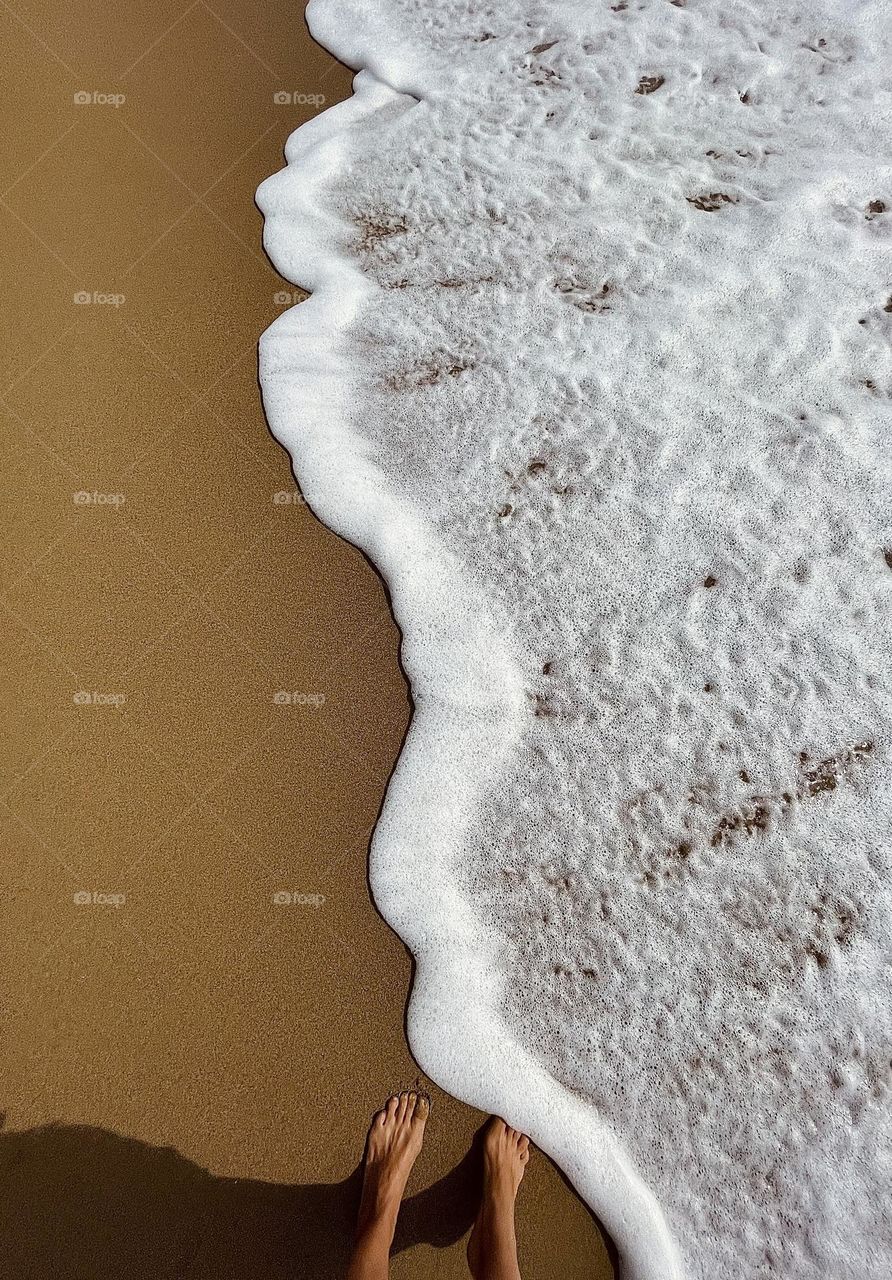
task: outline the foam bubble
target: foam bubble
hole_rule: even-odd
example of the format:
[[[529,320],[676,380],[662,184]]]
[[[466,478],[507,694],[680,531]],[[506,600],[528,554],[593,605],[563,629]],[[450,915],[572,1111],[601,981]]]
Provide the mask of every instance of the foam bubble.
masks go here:
[[[374,897],[419,961],[408,1026],[419,1063],[449,1091],[520,1126],[559,1162],[616,1238],[631,1277],[881,1278],[892,1267],[892,1219],[888,1206],[892,1048],[890,916],[892,588],[892,168],[889,164],[892,18],[877,0],[728,6],[715,0],[621,0],[617,3],[446,0],[313,0],[307,13],[314,35],[359,71],[354,96],[299,130],[287,144],[288,167],[260,188],[267,249],[282,272],[314,295],[270,327],[260,345],[264,405],[313,509],[374,559],[390,586],[417,711],[372,846]]]

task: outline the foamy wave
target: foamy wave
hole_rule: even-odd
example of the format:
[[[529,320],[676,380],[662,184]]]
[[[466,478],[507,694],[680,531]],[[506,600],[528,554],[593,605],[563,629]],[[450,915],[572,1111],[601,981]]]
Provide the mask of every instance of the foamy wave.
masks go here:
[[[892,1068],[889,733],[892,570],[892,168],[892,19],[879,3],[725,5],[715,0],[588,3],[314,0],[308,15],[315,36],[356,68],[355,95],[290,138],[287,168],[260,188],[267,249],[282,272],[314,296],[276,321],[260,344],[264,405],[320,518],[371,555],[390,585],[417,712],[372,845],[372,886],[381,909],[418,957],[409,1035],[420,1064],[452,1093],[523,1128],[559,1162],[614,1235],[631,1277],[886,1277],[892,1265],[892,1221],[887,1204]]]

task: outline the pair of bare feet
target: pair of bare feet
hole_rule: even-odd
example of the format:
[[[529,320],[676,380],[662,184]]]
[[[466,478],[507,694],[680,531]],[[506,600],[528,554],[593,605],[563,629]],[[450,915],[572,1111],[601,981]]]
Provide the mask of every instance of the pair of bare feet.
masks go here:
[[[386,1280],[397,1217],[408,1177],[422,1146],[430,1102],[421,1094],[407,1092],[391,1097],[385,1107],[373,1118],[367,1141],[362,1195],[357,1226],[356,1241],[347,1280]],[[514,1203],[529,1157],[529,1140],[494,1116],[487,1124],[483,1144],[483,1191],[479,1210],[468,1244],[467,1254],[470,1271],[475,1280],[520,1280],[514,1221]]]

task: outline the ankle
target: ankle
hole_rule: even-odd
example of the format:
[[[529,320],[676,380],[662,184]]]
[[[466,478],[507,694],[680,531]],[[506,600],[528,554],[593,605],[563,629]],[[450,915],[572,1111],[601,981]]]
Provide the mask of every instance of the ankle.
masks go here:
[[[357,1224],[356,1238],[359,1242],[372,1236],[384,1236],[391,1241],[394,1235],[401,1201],[399,1196],[379,1185],[371,1194],[363,1196]]]
[[[501,1204],[507,1203],[513,1206],[516,1200],[520,1185],[509,1169],[497,1169],[487,1173],[484,1183],[484,1199]]]
[[[372,1218],[358,1223],[354,1240],[354,1251],[358,1253],[369,1252],[388,1257],[394,1240],[396,1220],[395,1216],[391,1221],[386,1218]]]

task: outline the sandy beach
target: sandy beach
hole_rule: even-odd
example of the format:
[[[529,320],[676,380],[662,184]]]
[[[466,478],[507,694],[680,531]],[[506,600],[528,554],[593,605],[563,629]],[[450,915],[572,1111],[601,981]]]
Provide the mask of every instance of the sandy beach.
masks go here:
[[[2,924],[7,1003],[1,1073],[2,1252],[10,1277],[335,1277],[342,1274],[367,1119],[390,1091],[417,1079],[402,1027],[412,962],[370,901],[366,877],[368,844],[411,707],[384,585],[363,556],[320,524],[301,500],[284,453],[266,431],[257,385],[257,337],[299,295],[265,260],[253,190],[279,166],[287,133],[350,92],[350,73],[310,41],[297,2],[139,5],[116,14],[90,0],[75,7],[18,2],[0,15],[7,51],[7,94],[18,124],[6,137],[2,210],[10,278],[2,370],[7,523],[2,594],[6,680],[11,694],[4,738]],[[394,1277],[462,1277],[476,1181],[465,1155],[483,1117],[429,1085],[435,1102],[425,1150],[414,1172],[393,1268]],[[612,1275],[606,1248],[591,1217],[543,1155],[536,1156],[521,1193],[521,1256],[526,1280]]]

